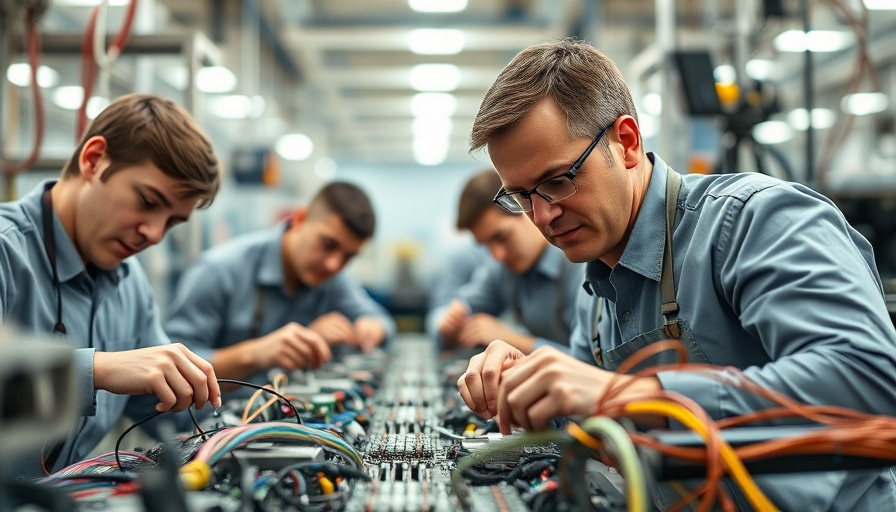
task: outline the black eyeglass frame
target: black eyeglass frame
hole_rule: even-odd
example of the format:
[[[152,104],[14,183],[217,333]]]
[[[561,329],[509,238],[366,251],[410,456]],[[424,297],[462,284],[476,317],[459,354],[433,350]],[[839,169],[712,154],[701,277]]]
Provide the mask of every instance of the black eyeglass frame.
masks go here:
[[[543,180],[530,190],[524,190],[509,192],[502,187],[494,197],[493,202],[506,211],[515,214],[521,214],[531,211],[533,207],[531,197],[533,193],[537,195],[549,203],[553,203],[567,199],[577,192],[577,188],[573,180],[580,169],[598,143],[606,133],[612,126],[611,124],[600,131],[595,137],[583,153],[576,161],[567,172]],[[554,199],[536,190],[543,184],[563,177],[571,183],[574,189],[573,193],[561,199]],[[511,198],[514,204],[518,206],[519,210],[512,210],[500,201],[506,197]],[[529,201],[529,210],[525,209],[517,200],[512,198],[515,194],[523,197]]]

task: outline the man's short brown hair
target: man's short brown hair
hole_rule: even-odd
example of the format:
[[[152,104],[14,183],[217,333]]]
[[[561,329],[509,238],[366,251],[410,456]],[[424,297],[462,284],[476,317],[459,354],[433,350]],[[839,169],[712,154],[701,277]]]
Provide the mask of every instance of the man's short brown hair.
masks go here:
[[[501,180],[495,169],[484,169],[470,178],[461,193],[458,205],[457,224],[458,229],[465,229],[470,230],[489,209],[494,208],[502,212],[507,213],[492,201],[502,186]]]
[[[167,175],[179,181],[183,197],[196,197],[200,208],[210,205],[220,187],[220,174],[218,162],[209,139],[188,112],[169,99],[150,94],[128,94],[115,100],[101,112],[91,124],[72,156],[63,169],[63,179],[80,174],[78,160],[87,140],[95,136],[102,136],[106,141],[106,151],[111,163],[102,176],[103,181],[107,180],[110,176],[126,167],[151,162]]]
[[[351,183],[338,181],[329,183],[316,193],[310,202],[307,210],[309,217],[319,217],[323,214],[330,213],[337,215],[351,232],[363,240],[371,238],[375,229],[375,213],[368,197],[362,189]]]

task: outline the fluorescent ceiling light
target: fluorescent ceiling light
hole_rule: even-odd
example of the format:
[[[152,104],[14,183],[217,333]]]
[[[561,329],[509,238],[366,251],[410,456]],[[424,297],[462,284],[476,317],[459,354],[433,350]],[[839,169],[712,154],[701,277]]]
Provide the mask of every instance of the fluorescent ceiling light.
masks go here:
[[[463,49],[465,41],[463,31],[456,29],[415,29],[410,32],[408,38],[409,49],[415,54],[430,55],[450,55],[460,53]]]
[[[467,5],[467,0],[409,0],[409,5],[413,10],[418,12],[437,13],[458,12],[464,10]]]
[[[798,30],[790,30],[782,33],[777,36],[774,41],[774,45],[777,50],[783,52],[804,52],[807,50],[814,52],[832,52],[841,50],[846,48],[853,44],[853,37],[850,33],[838,31],[818,30],[813,30],[808,33]]]
[[[653,136],[658,133],[658,124],[653,116],[648,115],[646,116],[639,116],[638,123],[642,138],[648,138]]]
[[[70,110],[75,110],[79,109],[83,100],[84,94],[83,88],[80,86],[60,86],[53,91],[52,94],[51,99],[54,104],[63,109]]]
[[[275,151],[283,158],[287,160],[300,161],[307,159],[312,154],[314,147],[313,141],[306,135],[301,133],[285,134],[279,138],[275,145]]]
[[[413,88],[418,91],[425,92],[449,92],[454,90],[458,87],[460,79],[460,74],[459,70],[456,66],[449,64],[422,64],[414,67],[411,71],[410,81]]]
[[[196,86],[198,90],[208,93],[224,93],[232,91],[236,87],[237,81],[236,76],[228,68],[221,66],[201,67],[197,73],[196,82]]]
[[[783,121],[778,121],[766,121],[755,125],[752,131],[752,135],[757,142],[761,144],[778,144],[786,142],[793,138],[793,130],[789,124]]]
[[[724,64],[716,67],[713,72],[714,78],[716,82],[723,83],[734,83],[736,80],[736,72],[733,66],[728,64]]]
[[[832,110],[824,108],[814,108],[812,111],[812,127],[815,129],[825,129],[830,128],[834,124],[836,116]],[[788,113],[787,117],[787,121],[795,130],[803,131],[808,129],[808,125],[809,117],[805,108],[797,108]]]
[[[449,117],[453,115],[456,109],[457,100],[454,95],[446,93],[429,92],[427,93],[419,93],[414,96],[411,101],[411,111],[414,116],[419,117],[427,116],[442,117]]]
[[[16,63],[10,65],[7,70],[7,77],[10,82],[20,87],[28,87],[31,82],[31,68],[29,63]],[[39,65],[37,73],[37,79],[38,85],[42,88],[49,88],[55,86],[59,81],[59,73],[54,69],[45,65]]]
[[[261,96],[255,96],[251,98],[244,95],[227,95],[225,96],[208,98],[208,104],[210,113],[215,116],[224,119],[242,119],[257,118],[264,112],[265,102]]]
[[[755,80],[766,80],[770,78],[774,70],[774,64],[771,60],[761,59],[753,59],[748,61],[745,67],[746,74],[751,78]]]
[[[438,165],[444,162],[447,157],[449,145],[448,139],[444,137],[416,137],[413,142],[413,153],[415,160],[419,165],[430,166]]]
[[[412,133],[418,137],[443,137],[447,138],[450,134],[452,130],[453,124],[450,118],[444,117],[431,117],[426,116],[415,118],[412,124]]]
[[[867,9],[872,10],[896,10],[896,1],[892,0],[864,0],[865,5]]]
[[[86,116],[90,119],[94,119],[111,103],[107,98],[99,96],[92,96],[88,101],[86,107]]]
[[[878,92],[873,92],[869,93],[857,93],[848,95],[843,98],[841,102],[841,108],[848,114],[859,116],[872,114],[882,112],[888,108],[888,98],[884,93]]]
[[[662,112],[662,97],[657,93],[646,93],[642,99],[642,102],[644,113],[654,116],[659,116]]]

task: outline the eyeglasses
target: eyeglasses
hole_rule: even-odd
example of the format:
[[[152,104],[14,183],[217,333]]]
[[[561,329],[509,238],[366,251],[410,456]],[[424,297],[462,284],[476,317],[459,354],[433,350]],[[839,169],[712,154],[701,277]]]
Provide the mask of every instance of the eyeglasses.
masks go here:
[[[568,198],[576,193],[577,189],[573,181],[578,171],[602,137],[612,125],[610,125],[600,131],[595,137],[584,152],[566,173],[549,178],[539,183],[532,189],[509,192],[501,188],[492,201],[509,213],[519,214],[532,211],[533,207],[531,198],[532,194],[536,194],[549,203],[554,203]]]

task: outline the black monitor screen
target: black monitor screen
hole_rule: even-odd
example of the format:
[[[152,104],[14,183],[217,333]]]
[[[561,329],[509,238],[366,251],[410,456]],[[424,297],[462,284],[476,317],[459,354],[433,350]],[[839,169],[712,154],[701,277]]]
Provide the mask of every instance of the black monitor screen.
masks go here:
[[[720,114],[722,111],[715,85],[712,63],[708,51],[677,51],[672,53],[672,57],[679,74],[683,94],[689,114],[695,116],[708,116]]]

